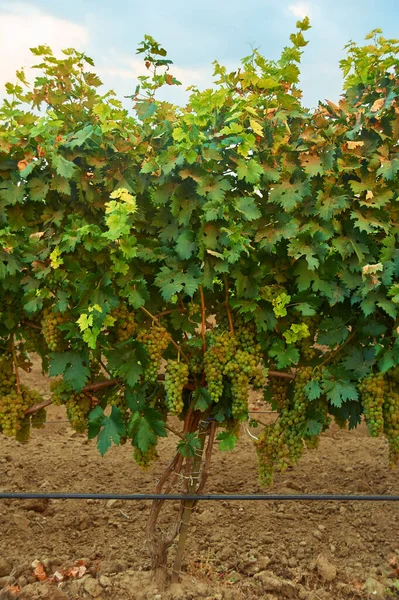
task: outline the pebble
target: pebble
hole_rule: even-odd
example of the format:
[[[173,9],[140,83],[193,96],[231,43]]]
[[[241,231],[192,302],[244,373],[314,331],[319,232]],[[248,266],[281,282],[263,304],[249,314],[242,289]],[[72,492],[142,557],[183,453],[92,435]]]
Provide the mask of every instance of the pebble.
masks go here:
[[[88,578],[85,582],[84,584],[84,588],[87,593],[92,597],[95,598],[99,597],[102,593],[102,588],[99,582],[99,581],[96,580],[92,578]]]
[[[11,563],[6,559],[7,558],[0,557],[0,577],[7,576],[8,576],[11,571],[12,567]]]
[[[316,562],[317,571],[323,581],[327,582],[331,582],[335,579],[337,574],[337,570],[336,566],[329,561],[324,555],[320,555]]]

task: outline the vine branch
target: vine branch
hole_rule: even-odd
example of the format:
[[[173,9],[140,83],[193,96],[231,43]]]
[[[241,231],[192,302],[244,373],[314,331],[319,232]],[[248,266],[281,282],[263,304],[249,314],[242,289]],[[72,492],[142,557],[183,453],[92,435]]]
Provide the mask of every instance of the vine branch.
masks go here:
[[[229,324],[230,330],[233,335],[234,335],[234,326],[231,311],[229,304],[229,290],[228,283],[226,275],[224,275],[225,293],[225,303]]]
[[[17,393],[20,394],[21,392],[20,378],[19,376],[18,363],[15,348],[14,336],[12,336],[11,339],[11,348],[13,359],[15,371],[16,381]]]

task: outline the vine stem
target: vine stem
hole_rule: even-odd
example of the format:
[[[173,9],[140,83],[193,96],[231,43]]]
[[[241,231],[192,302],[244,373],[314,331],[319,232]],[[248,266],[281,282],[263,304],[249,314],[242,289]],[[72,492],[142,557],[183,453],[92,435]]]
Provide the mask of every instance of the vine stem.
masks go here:
[[[145,307],[141,306],[140,309],[155,322],[160,326],[160,322],[158,318],[147,310]],[[172,337],[170,337],[170,341],[185,360],[187,362],[188,362],[188,358],[181,349],[179,344],[178,344],[174,341]]]
[[[230,330],[233,335],[234,335],[234,326],[231,311],[229,304],[229,290],[228,283],[226,275],[224,275],[225,293],[225,304],[228,317]]]
[[[15,371],[16,381],[17,392],[20,396],[21,390],[20,379],[19,374],[18,363],[15,349],[14,334],[11,339],[11,348],[13,359]]]
[[[274,377],[287,378],[293,380],[296,378],[295,374],[284,372],[269,370],[268,373],[268,375]]]
[[[25,320],[24,323],[25,324],[32,328],[42,331],[42,327],[31,321],[27,320]]]
[[[201,334],[203,342],[203,353],[207,352],[206,351],[206,341],[205,334],[206,326],[205,322],[206,320],[205,307],[205,303],[203,289],[202,285],[200,285],[199,288],[200,295],[201,301]]]
[[[190,517],[194,506],[195,501],[189,500],[191,501],[183,501],[182,504],[181,527],[180,525],[178,544],[173,567],[172,578],[172,582],[177,582],[181,573],[181,569],[185,547],[188,534]],[[196,450],[196,451],[191,471],[190,484],[188,488],[188,494],[194,494],[197,488],[200,475],[203,454],[206,436],[206,427],[200,431],[198,436],[200,445]]]
[[[335,358],[335,357],[351,340],[355,337],[356,333],[354,330],[350,335],[341,346],[340,346],[329,355],[321,364],[317,365],[318,368],[320,368]]]

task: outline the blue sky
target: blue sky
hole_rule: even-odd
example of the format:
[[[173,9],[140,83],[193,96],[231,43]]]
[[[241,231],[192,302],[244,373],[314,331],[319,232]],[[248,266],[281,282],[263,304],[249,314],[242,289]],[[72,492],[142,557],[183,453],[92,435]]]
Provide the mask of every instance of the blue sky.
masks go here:
[[[342,87],[338,61],[344,54],[343,47],[351,39],[360,43],[371,29],[378,27],[383,28],[385,37],[399,37],[399,0],[201,0],[153,0],[149,2],[125,0],[35,0],[25,2],[0,0],[0,85],[11,79],[15,69],[33,64],[28,47],[47,42],[57,53],[64,47],[72,46],[85,51],[94,58],[98,72],[107,87],[111,87],[121,96],[131,93],[135,89],[137,75],[142,72],[141,60],[135,54],[136,47],[146,32],[163,44],[175,65],[173,72],[186,86],[193,84],[206,88],[211,84],[212,62],[215,58],[232,69],[237,66],[241,57],[250,53],[251,47],[256,47],[269,58],[277,58],[299,18],[309,14],[313,28],[307,33],[309,41],[303,56],[301,80],[305,104],[311,107],[317,104],[318,99],[338,100]],[[169,99],[182,104],[187,96],[183,88],[178,91],[169,89]]]

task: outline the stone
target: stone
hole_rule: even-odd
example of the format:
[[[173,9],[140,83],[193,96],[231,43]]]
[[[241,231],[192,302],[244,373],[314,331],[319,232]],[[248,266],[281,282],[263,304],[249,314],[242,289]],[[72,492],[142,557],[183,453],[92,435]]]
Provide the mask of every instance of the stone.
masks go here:
[[[384,600],[388,597],[386,587],[382,583],[377,580],[373,578],[368,578],[365,583],[365,589],[368,594],[370,599],[372,598],[375,600]]]
[[[17,528],[18,529],[23,532],[29,532],[30,530],[30,522],[28,518],[22,515],[14,514],[13,519],[14,523]]]
[[[185,593],[184,589],[182,585],[178,583],[175,583],[171,584],[168,591],[169,591],[170,595],[173,600],[184,600],[185,598]]]
[[[7,558],[0,557],[0,577],[7,576],[8,576],[12,569],[12,566],[9,560],[5,559]]]
[[[214,522],[215,520],[215,516],[209,509],[205,509],[201,514],[197,515],[197,520],[198,520],[203,524],[210,524]]]
[[[85,582],[84,584],[84,588],[87,593],[92,597],[94,598],[98,598],[102,594],[103,590],[102,586],[100,584],[97,580],[92,578],[88,578]]]
[[[99,582],[102,587],[105,588],[111,587],[112,585],[111,579],[105,575],[101,575],[99,578]]]
[[[335,579],[337,574],[337,570],[336,566],[329,561],[324,555],[320,555],[316,562],[316,566],[318,573],[323,581],[327,582],[331,582]]]
[[[263,571],[254,575],[254,579],[258,579],[261,583],[264,591],[267,592],[271,592],[279,594],[283,597],[292,598],[297,598],[296,587],[291,581],[280,578],[276,576],[270,571]]]
[[[323,539],[323,535],[321,531],[317,529],[313,531],[313,536],[319,540],[321,540]]]
[[[104,561],[100,564],[97,572],[98,576],[119,573],[123,572],[127,570],[129,566],[127,561],[123,560],[114,560],[112,561]]]
[[[45,512],[48,507],[49,503],[49,499],[28,499],[22,503],[21,508],[25,510],[30,510],[38,513],[42,513]]]

